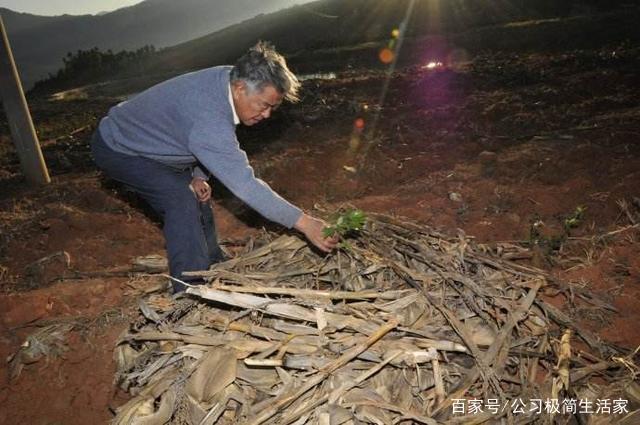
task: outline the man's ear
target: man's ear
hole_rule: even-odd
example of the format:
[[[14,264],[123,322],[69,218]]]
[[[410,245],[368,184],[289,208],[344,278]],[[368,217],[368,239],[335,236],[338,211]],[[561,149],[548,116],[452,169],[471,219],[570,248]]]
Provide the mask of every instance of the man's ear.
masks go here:
[[[246,89],[247,85],[245,81],[241,80],[234,80],[231,85],[232,88],[232,92],[235,98],[242,91],[244,91],[246,95]]]

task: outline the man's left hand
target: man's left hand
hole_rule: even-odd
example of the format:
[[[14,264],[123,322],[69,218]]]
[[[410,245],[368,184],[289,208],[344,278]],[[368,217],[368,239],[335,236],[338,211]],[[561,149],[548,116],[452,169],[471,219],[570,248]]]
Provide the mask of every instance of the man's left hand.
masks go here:
[[[196,196],[197,200],[201,202],[208,202],[211,198],[211,188],[207,181],[199,177],[194,177],[191,182],[189,186]]]

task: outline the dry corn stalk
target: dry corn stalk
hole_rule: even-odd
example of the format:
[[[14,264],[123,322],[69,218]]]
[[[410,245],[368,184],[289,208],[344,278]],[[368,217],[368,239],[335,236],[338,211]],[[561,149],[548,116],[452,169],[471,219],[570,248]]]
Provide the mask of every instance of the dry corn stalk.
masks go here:
[[[175,399],[171,423],[225,424],[230,423],[389,423],[404,418],[415,423],[480,423],[493,417],[481,415],[463,420],[452,415],[451,401],[456,398],[496,398],[506,401],[525,395],[542,398],[542,387],[535,384],[541,370],[558,374],[558,386],[553,394],[587,384],[592,374],[614,369],[616,364],[602,359],[612,349],[576,325],[571,318],[538,297],[541,289],[553,283],[545,272],[505,260],[461,235],[451,238],[424,227],[383,216],[370,215],[369,223],[349,249],[323,259],[310,250],[304,241],[292,236],[280,236],[245,254],[201,272],[189,273],[209,279],[209,285],[189,289],[187,297],[168,303],[143,303],[145,312],[119,343],[118,383],[128,390],[142,391],[138,397],[154,398],[156,407]],[[589,362],[573,367],[568,335],[562,338],[559,355],[545,342],[548,334],[558,334],[567,327],[594,349]],[[133,418],[130,409],[118,413],[115,424],[129,424]],[[162,391],[144,391],[162,381]],[[212,353],[228,353],[213,364]],[[499,252],[509,253],[509,246]]]

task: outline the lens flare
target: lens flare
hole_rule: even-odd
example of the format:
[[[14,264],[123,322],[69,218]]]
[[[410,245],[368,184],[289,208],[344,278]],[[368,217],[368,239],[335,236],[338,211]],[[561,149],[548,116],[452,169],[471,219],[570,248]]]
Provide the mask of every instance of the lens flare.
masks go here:
[[[439,68],[443,67],[443,63],[438,61],[431,61],[424,66],[424,68],[432,70],[433,69]]]
[[[393,62],[394,58],[394,53],[391,49],[387,48],[383,48],[379,53],[379,59],[382,63],[387,64],[389,64]]]
[[[351,137],[349,141],[349,154],[352,155],[359,149],[361,142],[358,132],[354,132]]]

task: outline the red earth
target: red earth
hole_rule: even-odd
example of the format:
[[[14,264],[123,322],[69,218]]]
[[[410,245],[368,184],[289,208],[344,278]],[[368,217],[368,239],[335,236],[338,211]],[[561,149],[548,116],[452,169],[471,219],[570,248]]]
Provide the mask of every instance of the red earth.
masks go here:
[[[617,308],[617,313],[572,300],[549,287],[546,296],[586,327],[612,343],[631,351],[640,345],[639,313],[635,303],[640,293],[640,248],[639,241],[640,205],[633,204],[640,182],[640,101],[639,48],[612,45],[601,49],[548,54],[495,54],[480,56],[457,67],[428,69],[417,66],[395,73],[383,97],[386,73],[373,71],[306,82],[302,104],[285,106],[271,121],[238,133],[259,175],[286,198],[313,213],[316,204],[328,212],[347,204],[371,211],[403,216],[453,235],[460,230],[491,247],[507,241],[530,249],[531,255],[520,262],[544,267],[566,283],[591,289],[597,298]],[[11,379],[8,364],[0,373],[0,424],[106,424],[128,396],[115,390],[113,350],[117,338],[134,316],[137,298],[146,289],[164,282],[162,277],[110,276],[110,272],[128,270],[133,257],[163,253],[163,240],[158,222],[139,201],[104,179],[92,164],[86,145],[99,117],[118,99],[108,98],[55,101],[33,98],[31,105],[52,175],[51,185],[30,188],[23,180],[5,129],[3,142],[0,203],[0,353],[4,359],[17,352],[27,336],[49,321],[67,320],[76,325],[66,341],[67,350],[59,357],[43,358],[25,367],[17,378]],[[220,239],[239,241],[265,226],[280,232],[216,185],[216,216]],[[581,206],[585,212],[562,246],[553,246],[551,239],[564,233],[564,223]],[[539,222],[542,236],[531,235],[532,224]],[[618,202],[627,201],[626,211]]]

